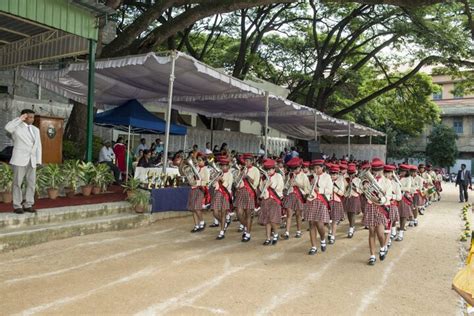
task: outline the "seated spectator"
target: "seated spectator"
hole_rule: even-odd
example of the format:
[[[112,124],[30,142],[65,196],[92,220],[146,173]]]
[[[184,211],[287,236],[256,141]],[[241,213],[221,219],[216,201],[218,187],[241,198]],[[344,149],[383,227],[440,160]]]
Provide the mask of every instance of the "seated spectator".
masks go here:
[[[143,155],[138,162],[138,167],[149,168],[154,166],[151,161],[151,151],[149,150],[144,150],[143,153]]]
[[[99,156],[99,163],[107,164],[112,172],[113,172],[116,184],[120,184],[120,171],[118,167],[116,166],[114,161],[115,159],[115,155],[113,150],[111,146],[111,142],[110,141],[106,141],[100,151]]]

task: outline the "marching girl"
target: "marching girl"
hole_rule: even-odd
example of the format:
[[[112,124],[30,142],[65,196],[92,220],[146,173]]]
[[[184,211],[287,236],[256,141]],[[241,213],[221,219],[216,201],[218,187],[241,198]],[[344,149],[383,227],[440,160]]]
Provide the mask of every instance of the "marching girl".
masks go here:
[[[384,170],[384,175],[391,183],[392,189],[391,193],[390,210],[390,221],[391,227],[390,231],[386,235],[386,246],[389,247],[391,246],[391,241],[395,238],[397,233],[397,229],[396,224],[400,221],[399,212],[398,206],[402,198],[401,187],[398,182],[394,178],[394,174],[396,167],[392,165],[385,165]]]
[[[413,215],[412,219],[409,224],[410,227],[417,226],[418,224],[418,212],[423,215],[423,212],[419,210],[424,204],[424,200],[422,195],[422,191],[424,188],[423,178],[417,173],[418,168],[412,164],[411,168],[412,184],[412,188],[411,188],[413,196],[413,200],[412,211]]]
[[[276,172],[278,173],[284,178],[286,174],[286,170],[284,164],[283,159],[280,158],[276,160],[277,165],[276,168]]]
[[[330,168],[330,173],[331,179],[333,183],[333,191],[330,202],[330,210],[331,228],[328,237],[329,244],[334,244],[336,234],[337,226],[340,222],[344,220],[344,209],[343,204],[345,185],[345,181],[342,175],[339,174],[341,168],[337,165],[332,165]]]
[[[284,181],[282,175],[275,172],[275,161],[267,158],[263,163],[263,167],[267,173],[268,179],[262,178],[259,189],[261,193],[260,197],[261,197],[259,217],[259,224],[265,226],[266,230],[266,239],[263,245],[275,245],[278,240],[278,236],[277,229],[281,221],[281,198],[283,194]]]
[[[367,203],[367,199],[365,195],[363,194],[362,193],[360,197],[361,203],[361,209],[362,213],[365,213],[365,207]],[[365,163],[361,165],[360,170],[361,171],[367,170],[370,169],[370,165],[369,163]],[[368,229],[367,226],[366,229]]]
[[[347,196],[344,197],[345,204],[344,208],[348,216],[349,224],[348,238],[352,238],[355,232],[355,215],[360,214],[361,210],[361,198],[360,179],[356,177],[357,170],[356,169],[356,164],[350,163],[347,170],[348,175],[345,179],[346,183],[346,187],[351,186],[349,190],[344,190],[347,192]]]
[[[410,166],[405,164],[400,164],[400,178],[402,199],[399,203],[399,214],[400,218],[398,234],[395,240],[398,241],[403,241],[404,235],[407,219],[413,217],[413,213],[412,209],[413,199],[411,192],[412,192],[412,178],[410,174]]]
[[[442,186],[443,177],[441,173],[441,169],[436,169],[436,178],[435,185],[437,192],[437,201],[440,201],[441,199]]]
[[[290,170],[287,176],[290,178],[285,181],[289,181],[289,185],[287,194],[284,199],[282,207],[284,208],[287,216],[286,219],[286,232],[280,236],[286,240],[290,238],[290,230],[293,212],[295,212],[297,229],[295,238],[301,238],[302,234],[301,228],[302,222],[302,214],[304,203],[304,197],[310,192],[310,184],[308,176],[303,173],[301,168],[302,160],[296,157],[291,159],[287,162],[287,166]]]
[[[310,169],[310,162],[308,161],[303,161],[302,166],[302,172],[307,176],[308,176],[309,179],[311,174]]]
[[[257,205],[257,195],[256,191],[259,185],[260,177],[260,172],[253,165],[253,154],[244,154],[242,158],[244,161],[245,165],[242,171],[244,174],[240,185],[237,189],[235,195],[235,205],[240,222],[244,226],[244,230],[241,241],[246,242],[250,241],[251,237],[252,221],[252,215]]]
[[[209,204],[210,200],[210,196],[209,191],[207,186],[209,181],[209,171],[205,164],[205,156],[200,152],[196,154],[197,168],[200,180],[196,180],[196,184],[192,186],[189,195],[187,208],[193,213],[193,217],[195,226],[191,231],[192,233],[199,232],[205,229],[206,224],[203,219],[202,212],[204,205]]]
[[[375,250],[376,244],[376,236],[380,244],[379,257],[380,260],[384,260],[387,253],[387,249],[385,245],[384,231],[389,223],[387,208],[391,207],[390,206],[389,198],[386,193],[392,190],[390,183],[383,175],[383,171],[384,163],[378,158],[373,158],[371,166],[374,177],[382,191],[379,197],[384,204],[385,205],[378,205],[374,203],[368,198],[365,207],[365,211],[363,221],[364,225],[369,228],[369,244],[370,256],[368,264],[373,266],[376,262]],[[362,183],[362,185],[368,185],[363,183]]]
[[[425,207],[426,207],[431,204],[431,201],[433,197],[433,194],[429,192],[435,191],[434,190],[434,185],[431,177],[429,173],[423,164],[419,164],[419,172],[420,176],[423,180],[423,184],[424,198],[423,202],[424,202],[423,206],[420,207],[420,214],[423,215],[424,213]]]
[[[324,253],[326,249],[325,230],[325,224],[328,224],[330,220],[329,209],[329,201],[333,191],[333,183],[330,176],[324,172],[324,160],[320,159],[311,161],[311,166],[314,178],[311,181],[311,189],[304,207],[304,219],[309,222],[311,247],[308,253],[309,255],[313,255],[317,253],[317,233],[319,233],[321,242],[321,249]]]
[[[214,216],[219,222],[221,229],[216,239],[221,240],[225,238],[225,232],[227,227],[226,222],[226,217],[228,212],[230,212],[232,205],[232,190],[233,176],[230,170],[229,163],[230,163],[229,159],[224,157],[217,160],[223,173],[213,184],[214,188],[214,195],[212,199],[211,206],[212,211],[213,209]]]

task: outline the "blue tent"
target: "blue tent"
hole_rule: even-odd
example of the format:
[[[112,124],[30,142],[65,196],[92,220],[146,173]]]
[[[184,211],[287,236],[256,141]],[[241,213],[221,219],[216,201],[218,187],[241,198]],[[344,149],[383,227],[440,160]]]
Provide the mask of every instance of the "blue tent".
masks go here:
[[[95,119],[95,124],[101,126],[113,128],[128,132],[128,131],[139,134],[164,134],[166,130],[166,121],[163,120],[157,117],[144,108],[142,104],[136,100],[132,99],[121,105],[113,109],[96,114]],[[175,135],[185,135],[187,131],[187,128],[176,124],[170,124],[170,134]]]

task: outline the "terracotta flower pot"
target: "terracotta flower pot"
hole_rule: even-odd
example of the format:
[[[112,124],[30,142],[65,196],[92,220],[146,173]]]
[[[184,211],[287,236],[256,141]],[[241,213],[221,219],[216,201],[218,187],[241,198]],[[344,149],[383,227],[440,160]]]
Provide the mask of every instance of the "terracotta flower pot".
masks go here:
[[[94,186],[92,189],[92,194],[97,195],[101,193],[101,189],[100,187]]]
[[[48,192],[48,196],[49,198],[54,200],[55,199],[59,196],[59,191],[58,189],[54,189],[50,188],[46,191]]]
[[[64,189],[66,197],[71,198],[75,196],[75,190],[71,189],[73,188],[67,187]]]
[[[144,213],[145,209],[145,206],[143,205],[136,205],[134,208],[136,213]]]
[[[133,197],[134,193],[133,191],[126,191],[127,199],[129,199]]]
[[[12,203],[13,199],[13,197],[12,192],[3,192],[2,195],[2,199],[4,203]]]
[[[89,196],[91,195],[92,187],[91,185],[86,185],[81,187],[82,195],[85,196]]]

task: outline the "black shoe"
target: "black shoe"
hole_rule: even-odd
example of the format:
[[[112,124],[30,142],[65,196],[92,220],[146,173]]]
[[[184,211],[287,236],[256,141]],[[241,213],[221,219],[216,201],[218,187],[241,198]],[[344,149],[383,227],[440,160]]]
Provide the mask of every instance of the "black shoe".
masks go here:
[[[317,248],[313,247],[309,250],[308,255],[315,255],[317,252]]]
[[[189,232],[194,233],[201,231],[198,229],[200,228],[195,226],[195,227]]]
[[[244,236],[244,238],[243,236],[241,242],[249,242],[251,239],[251,237]]]
[[[271,244],[273,242],[269,239],[265,240],[266,241],[262,244],[265,246],[267,246]]]
[[[214,223],[209,226],[210,227],[214,228],[215,227],[219,227],[219,224]]]
[[[225,238],[225,235],[219,235],[215,238],[218,240],[221,240]]]
[[[278,236],[274,236],[272,241],[272,245],[276,245],[278,241]]]
[[[200,229],[197,231],[201,231],[205,230],[206,226],[206,224],[205,222],[202,226],[200,225],[198,229]]]
[[[302,237],[302,233],[301,232],[297,232],[295,235],[295,238],[301,238]]]
[[[21,208],[16,208],[18,209],[14,209],[14,213],[19,214],[23,214],[24,212],[25,211]]]
[[[370,259],[369,257],[368,265],[373,265],[371,266],[375,265],[376,261],[376,258],[375,257],[371,257]]]
[[[326,243],[323,244],[322,242],[320,246],[321,247],[321,251],[324,252],[326,251],[327,247]]]
[[[31,207],[27,207],[29,208],[23,208],[24,212],[32,213],[36,213],[37,211],[33,208]]]
[[[285,233],[286,234],[282,234],[280,235],[283,240],[287,240],[291,237],[289,235]]]
[[[379,253],[379,258],[382,262],[384,260],[387,254],[387,250],[383,250],[385,251],[380,250]]]

